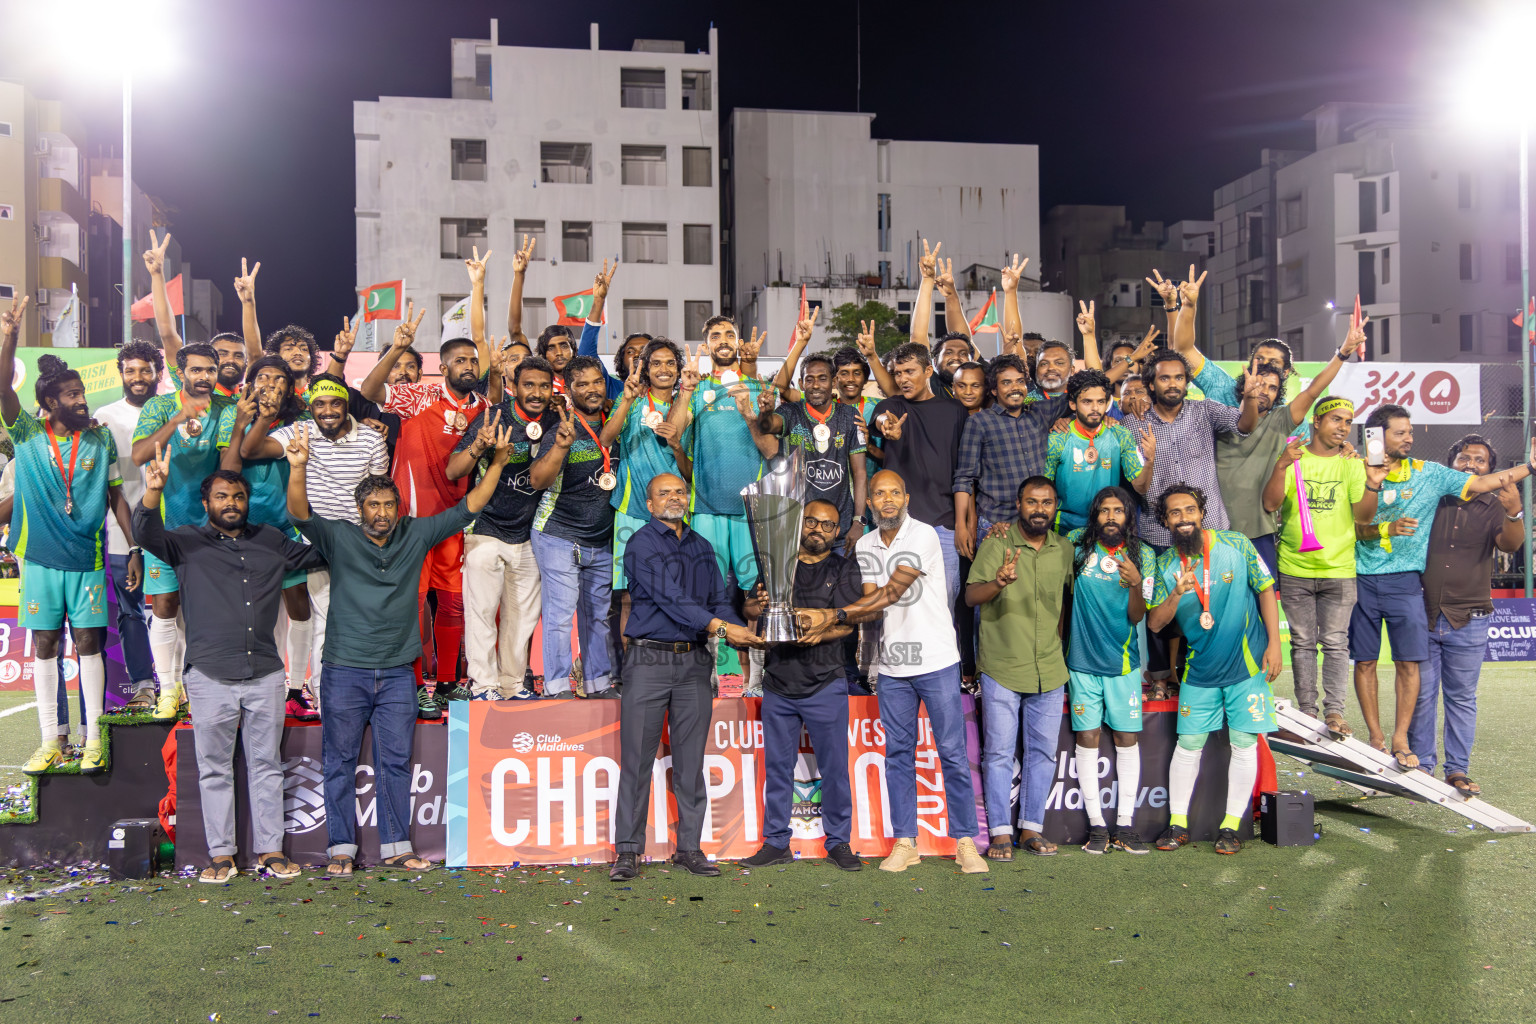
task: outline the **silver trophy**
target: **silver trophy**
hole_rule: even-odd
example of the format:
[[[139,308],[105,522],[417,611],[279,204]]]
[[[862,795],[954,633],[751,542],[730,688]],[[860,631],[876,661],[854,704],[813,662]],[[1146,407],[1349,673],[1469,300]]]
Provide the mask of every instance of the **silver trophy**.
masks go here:
[[[761,478],[741,491],[759,572],[759,581],[765,589],[768,601],[763,617],[763,639],[769,643],[794,642],[798,637],[793,610],[794,583],[806,496],[805,470],[802,449],[795,445],[788,454],[771,461]]]

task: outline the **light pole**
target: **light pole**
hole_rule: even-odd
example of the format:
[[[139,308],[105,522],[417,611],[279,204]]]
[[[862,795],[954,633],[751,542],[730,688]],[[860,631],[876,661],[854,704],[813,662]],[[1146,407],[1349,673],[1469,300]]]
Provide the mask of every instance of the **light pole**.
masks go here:
[[[123,306],[122,344],[127,346],[132,340],[133,247],[132,220],[133,183],[132,174],[132,74],[125,68],[123,75],[122,95],[123,105],[122,193],[122,282]]]
[[[1533,382],[1532,369],[1530,306],[1530,279],[1529,138],[1528,117],[1521,117],[1519,135],[1519,162],[1521,277],[1522,286],[1520,307],[1521,315],[1522,425],[1522,448],[1530,432]],[[1533,543],[1530,525],[1532,521],[1532,479],[1528,476],[1523,483],[1523,510],[1525,514],[1524,549],[1524,590],[1527,599],[1533,596]]]

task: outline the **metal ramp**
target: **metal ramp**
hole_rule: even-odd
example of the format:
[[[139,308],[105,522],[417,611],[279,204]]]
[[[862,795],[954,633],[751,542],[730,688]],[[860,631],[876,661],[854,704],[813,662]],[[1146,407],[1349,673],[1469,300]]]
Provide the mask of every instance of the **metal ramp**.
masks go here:
[[[1275,702],[1277,722],[1283,730],[1302,739],[1298,742],[1271,734],[1266,738],[1272,750],[1306,762],[1320,773],[1348,784],[1368,795],[1381,794],[1408,797],[1439,805],[1491,830],[1504,833],[1536,831],[1531,824],[1478,798],[1465,799],[1451,786],[1418,769],[1401,770],[1393,756],[1353,737],[1342,740],[1333,739],[1322,721],[1300,712],[1287,700],[1278,698]]]

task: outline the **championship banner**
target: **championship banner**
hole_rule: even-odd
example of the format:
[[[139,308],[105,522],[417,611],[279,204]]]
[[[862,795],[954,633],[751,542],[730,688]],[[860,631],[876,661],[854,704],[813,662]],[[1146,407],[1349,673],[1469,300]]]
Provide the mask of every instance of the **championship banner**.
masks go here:
[[[1328,389],[1329,394],[1351,398],[1355,406],[1355,422],[1361,424],[1378,405],[1397,404],[1408,410],[1415,424],[1480,424],[1483,420],[1480,386],[1480,363],[1408,363],[1352,362],[1345,364]],[[1291,395],[1298,393],[1327,365],[1321,362],[1298,362],[1293,365],[1298,378],[1287,388]],[[1218,361],[1216,365],[1235,378],[1245,372],[1248,363],[1236,361]],[[1199,388],[1191,388],[1191,397],[1201,397]]]
[[[300,864],[318,864],[327,860],[328,837],[323,792],[321,727],[317,724],[285,727],[281,744],[284,784],[285,853]],[[446,731],[439,723],[416,722],[409,770],[411,837],[416,853],[430,860],[441,860],[444,854]],[[193,729],[179,727],[175,732],[177,742],[176,851],[178,869],[206,866],[207,842],[203,824]],[[372,729],[365,729],[361,742],[352,806],[357,818],[356,837],[359,847],[359,863],[378,864],[378,792],[372,760]],[[236,835],[244,866],[257,853],[252,845],[246,768],[243,752],[237,748],[233,769],[236,806]]]
[[[37,360],[44,354],[57,356],[80,374],[85,388],[87,402],[91,410],[122,398],[121,381],[116,362],[117,349],[104,348],[59,348],[40,346],[25,346],[16,348],[13,370],[13,388],[22,400],[23,407],[29,409],[34,405],[31,399],[37,374]]]
[[[0,691],[34,692],[34,630],[18,625],[16,604],[19,579],[0,577]],[[115,589],[109,580],[105,589],[108,601],[107,625],[103,648],[106,679],[103,708],[107,714],[119,713],[132,698],[133,686],[126,670],[117,625]],[[73,635],[67,628],[63,633],[61,681],[68,687],[78,689],[79,667]],[[72,698],[71,721],[78,726],[80,714],[78,698]]]
[[[1536,600],[1524,598],[1493,598],[1494,612],[1486,621],[1488,638],[1483,660],[1492,662],[1505,661],[1536,661]]]
[[[620,764],[618,704],[608,701],[466,702],[450,708],[447,776],[447,860],[453,866],[609,862],[614,858],[613,824],[617,808]],[[715,700],[704,764],[709,805],[700,847],[716,859],[737,859],[754,854],[762,843],[763,750],[759,699]],[[851,697],[848,754],[853,807],[852,848],[862,856],[884,856],[893,845],[884,767],[884,734],[875,697]],[[948,821],[938,758],[927,716],[920,717],[916,758],[919,850],[926,855],[953,855],[955,843],[945,835]],[[796,766],[792,848],[803,857],[822,857],[819,777],[802,732],[802,751]],[[644,856],[659,861],[675,853],[676,804],[667,782],[671,767],[669,738],[665,731],[653,772]],[[973,700],[965,698],[967,746],[980,813],[979,741]]]

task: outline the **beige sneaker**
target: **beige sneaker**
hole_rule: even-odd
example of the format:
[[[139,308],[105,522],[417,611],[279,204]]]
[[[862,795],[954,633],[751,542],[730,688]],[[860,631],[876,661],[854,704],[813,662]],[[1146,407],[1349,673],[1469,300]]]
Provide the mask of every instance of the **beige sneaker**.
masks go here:
[[[973,839],[969,837],[958,839],[955,858],[955,862],[962,872],[967,874],[986,873],[991,870],[986,861],[980,854]]]
[[[880,870],[892,872],[902,872],[922,861],[913,838],[897,838],[890,854],[882,860],[879,866]],[[974,854],[974,845],[972,849]]]
[[[182,700],[182,695],[179,687],[173,685],[162,688],[153,715],[154,721],[174,721],[179,717]]]

